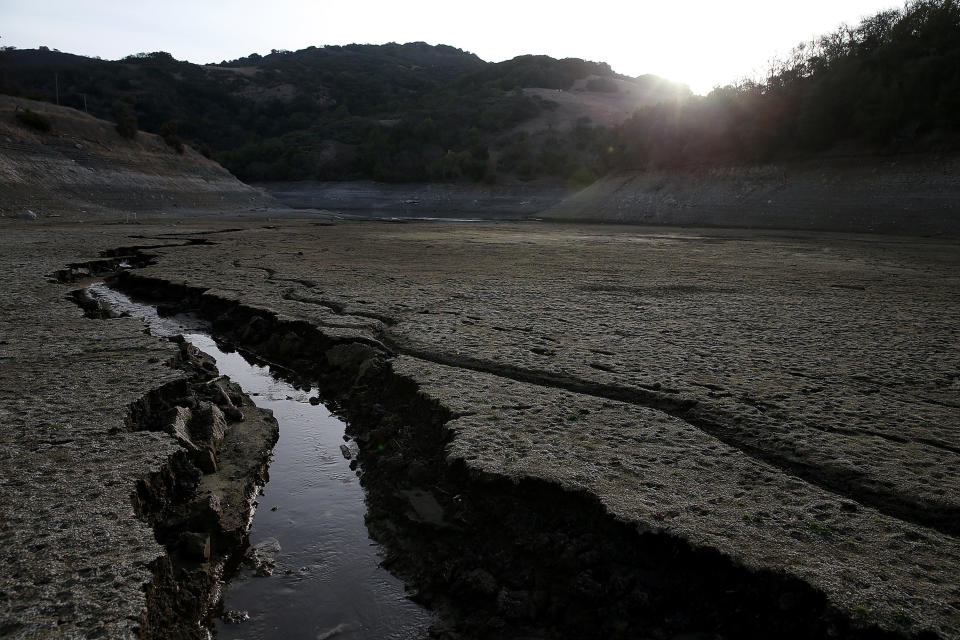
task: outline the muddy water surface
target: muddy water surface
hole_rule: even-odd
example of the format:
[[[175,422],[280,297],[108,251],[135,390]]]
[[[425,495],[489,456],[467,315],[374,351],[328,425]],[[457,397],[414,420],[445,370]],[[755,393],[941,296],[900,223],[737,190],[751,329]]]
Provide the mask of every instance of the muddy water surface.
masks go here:
[[[404,639],[422,637],[431,620],[429,613],[405,597],[403,583],[379,566],[378,547],[369,538],[364,522],[364,493],[342,450],[344,425],[323,406],[309,403],[316,390],[297,388],[273,375],[269,368],[250,363],[240,353],[223,351],[195,318],[180,316],[161,318],[153,307],[137,303],[101,284],[90,287],[91,295],[108,303],[114,311],[142,318],[155,336],[180,335],[215,359],[220,373],[241,385],[258,406],[272,410],[280,426],[280,435],[269,469],[270,479],[259,499],[250,535],[250,545],[276,548],[272,540],[279,544],[275,567],[270,576],[259,576],[245,562],[225,586],[223,610],[238,619],[244,611],[250,619],[233,624],[216,619],[216,638],[308,638],[375,638]]]

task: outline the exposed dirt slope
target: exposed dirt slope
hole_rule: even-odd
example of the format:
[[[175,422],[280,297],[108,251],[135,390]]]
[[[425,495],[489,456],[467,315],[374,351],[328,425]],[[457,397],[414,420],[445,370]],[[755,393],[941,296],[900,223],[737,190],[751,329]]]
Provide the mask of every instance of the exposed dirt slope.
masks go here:
[[[182,212],[186,210],[244,210],[279,205],[259,191],[240,182],[221,166],[189,148],[179,155],[158,136],[140,131],[132,141],[121,137],[112,124],[76,110],[9,96],[0,96],[0,215],[11,215],[28,208],[39,216],[62,215],[70,217],[115,216],[135,212]],[[50,120],[52,127],[49,132],[42,132],[24,125],[15,118],[17,108],[38,112]]]
[[[952,155],[834,158],[779,165],[643,172],[606,177],[543,214],[545,218],[652,224],[795,229],[918,234],[943,233],[953,235],[960,233],[960,157]]]

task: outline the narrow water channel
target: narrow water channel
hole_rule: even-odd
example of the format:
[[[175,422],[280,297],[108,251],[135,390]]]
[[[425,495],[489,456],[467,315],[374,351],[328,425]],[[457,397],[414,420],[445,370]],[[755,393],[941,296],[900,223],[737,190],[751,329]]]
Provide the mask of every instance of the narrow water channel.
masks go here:
[[[91,285],[89,294],[109,305],[114,311],[142,318],[153,335],[170,337],[178,334],[215,359],[219,372],[239,384],[258,406],[273,411],[281,431],[269,468],[269,481],[260,495],[250,534],[251,547],[265,542],[265,548],[280,546],[272,576],[258,576],[253,569],[241,567],[225,586],[223,611],[249,615],[246,621],[230,624],[216,619],[215,636],[220,639],[326,639],[379,638],[400,640],[423,637],[432,619],[428,612],[405,597],[403,583],[379,566],[378,546],[369,538],[364,522],[365,505],[363,488],[342,451],[344,424],[323,406],[309,403],[316,390],[297,388],[272,374],[269,368],[248,362],[240,353],[222,351],[199,320],[186,316],[160,317],[152,306],[137,303],[102,284]]]

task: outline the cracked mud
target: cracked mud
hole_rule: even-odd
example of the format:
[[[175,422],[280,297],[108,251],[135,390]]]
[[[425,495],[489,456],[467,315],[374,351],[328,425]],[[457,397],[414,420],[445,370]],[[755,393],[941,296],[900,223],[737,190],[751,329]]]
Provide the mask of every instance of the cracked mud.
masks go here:
[[[542,225],[342,224],[330,227],[291,221],[210,236],[216,225],[175,230],[183,238],[211,238],[213,245],[178,242],[148,250],[155,262],[120,278],[123,286],[209,315],[225,334],[271,359],[338,379],[338,401],[351,421],[371,502],[370,531],[386,545],[388,565],[418,588],[422,600],[442,613],[434,634],[451,637],[675,637],[698,632],[733,638],[782,625],[781,637],[959,637],[960,633],[960,505],[958,501],[960,373],[956,313],[960,306],[957,244],[946,240],[648,230],[633,228]],[[122,497],[149,466],[177,449],[157,433],[134,449],[107,436],[127,405],[172,374],[148,362],[155,345],[123,320],[103,328],[63,304],[64,290],[38,277],[131,242],[119,228],[13,230],[2,241],[14,296],[3,316],[5,458],[2,463],[4,563],[22,568],[4,580],[4,630],[55,629],[62,601],[94,598],[99,582],[72,569],[98,535],[126,535],[123,551],[101,561],[126,599],[62,622],[76,628],[136,629],[143,615],[144,564],[157,552],[146,526],[133,518]],[[55,482],[98,483],[111,472],[118,484],[104,498],[113,510],[90,508],[86,528],[73,523]],[[75,527],[74,542],[53,541],[62,563],[51,562],[26,539],[51,521]],[[83,475],[86,463],[49,466],[44,456],[66,460],[71,448],[113,447],[114,453]],[[66,435],[40,439],[56,414]],[[24,305],[45,311],[28,326],[21,317]],[[85,355],[100,338],[111,351]],[[169,227],[141,235],[167,236]],[[34,512],[10,505],[43,505]],[[72,390],[50,397],[45,389]]]
[[[219,601],[208,621],[218,638],[313,637],[340,626],[364,636],[395,640],[421,637],[431,620],[428,613],[405,598],[403,584],[381,567],[377,546],[371,543],[364,524],[365,497],[350,460],[357,443],[344,444],[344,425],[317,401],[316,390],[301,380],[286,382],[287,372],[252,363],[245,356],[216,343],[209,333],[209,326],[190,316],[160,317],[152,307],[136,303],[101,284],[86,289],[92,299],[113,312],[142,318],[155,336],[180,336],[213,360],[221,376],[205,383],[216,392],[225,414],[242,418],[229,395],[247,394],[248,403],[274,415],[280,431],[269,463],[270,481],[260,489],[253,506],[262,505],[253,516],[249,536],[220,555],[227,555]],[[235,468],[219,470],[221,478],[205,477],[200,488],[224,483],[223,476],[242,479],[249,475]],[[188,450],[195,450],[195,437],[183,443]],[[190,532],[182,535],[192,542],[201,534]],[[221,451],[214,457],[224,466],[226,459]],[[177,415],[191,415],[190,409],[182,408]]]

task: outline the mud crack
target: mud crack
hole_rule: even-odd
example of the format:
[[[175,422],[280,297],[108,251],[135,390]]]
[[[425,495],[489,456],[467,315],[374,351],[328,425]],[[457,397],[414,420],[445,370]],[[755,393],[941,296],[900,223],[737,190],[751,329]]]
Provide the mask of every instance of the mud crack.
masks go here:
[[[154,579],[145,586],[147,609],[139,625],[142,638],[206,639],[208,635],[202,624],[220,594],[219,585],[224,564],[243,548],[252,515],[252,501],[257,489],[265,483],[268,458],[278,437],[278,426],[271,413],[257,408],[236,384],[218,374],[214,361],[178,336],[171,339],[178,347],[166,365],[181,372],[182,377],[157,387],[127,407],[123,430],[165,432],[180,446],[158,470],[137,481],[130,498],[136,515],[151,525],[156,539],[167,552],[149,565]],[[104,261],[74,265],[60,273],[65,281],[70,281],[78,274],[105,273],[111,269],[126,268],[129,262],[144,264],[151,262],[141,254],[125,255]],[[76,290],[67,296],[81,307],[88,318],[106,319],[118,317],[114,310],[89,295],[85,290]]]
[[[705,407],[695,399],[645,389],[591,381],[546,371],[539,371],[490,362],[461,355],[454,357],[399,345],[384,334],[382,339],[394,352],[441,365],[484,373],[519,382],[568,391],[589,396],[626,403],[659,411],[681,420],[752,458],[775,467],[787,474],[796,477],[837,495],[852,499],[874,508],[886,515],[931,528],[952,536],[960,535],[960,513],[950,509],[935,509],[879,491],[863,478],[849,471],[811,466],[796,458],[753,445],[741,435],[743,430],[734,416],[724,415]],[[887,435],[844,430],[846,436],[891,438]],[[929,446],[952,451],[940,443],[925,443]]]
[[[681,419],[721,440],[739,442],[728,426],[706,419],[695,400],[645,389],[598,383],[467,359],[452,360],[390,344],[385,331],[379,334],[383,341],[331,337],[312,325],[214,296],[204,290],[123,272],[114,284],[133,295],[147,293],[178,310],[192,309],[211,320],[218,335],[321,385],[328,402],[347,418],[349,433],[359,444],[358,463],[369,499],[371,535],[386,547],[385,565],[417,587],[416,598],[441,613],[441,622],[432,630],[439,637],[566,637],[589,638],[632,637],[650,633],[667,638],[708,629],[727,637],[846,638],[904,637],[910,634],[885,631],[835,609],[818,590],[781,572],[747,569],[716,551],[695,548],[670,532],[640,533],[635,526],[613,519],[594,495],[571,492],[545,481],[528,478],[517,480],[490,475],[445,458],[451,414],[410,380],[394,372],[389,357],[395,352],[442,364],[657,409]]]

